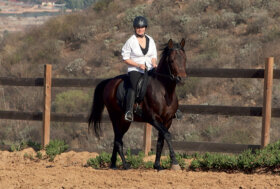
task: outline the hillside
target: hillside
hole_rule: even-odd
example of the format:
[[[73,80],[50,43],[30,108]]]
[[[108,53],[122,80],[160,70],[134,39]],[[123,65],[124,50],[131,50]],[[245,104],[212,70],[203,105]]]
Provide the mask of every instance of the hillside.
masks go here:
[[[145,15],[149,22],[147,33],[155,39],[160,55],[160,47],[171,38],[178,42],[181,38],[186,38],[187,68],[263,68],[266,57],[275,56],[275,68],[278,68],[280,52],[278,47],[280,43],[280,2],[276,0],[161,0],[102,0],[86,10],[56,17],[50,20],[43,25],[30,28],[22,33],[11,33],[0,39],[0,77],[42,77],[44,64],[53,64],[53,77],[103,78],[112,77],[126,72],[126,66],[121,60],[121,47],[129,36],[133,34],[132,21],[136,15]],[[175,121],[171,130],[176,140],[199,141],[206,141],[234,143],[260,144],[261,118],[217,116],[184,115],[184,119],[180,121]],[[181,104],[201,104],[247,106],[262,106],[263,80],[229,79],[188,78],[184,86],[178,87],[178,94]],[[28,111],[42,110],[41,103],[42,92],[40,89],[16,88],[0,87],[0,109]],[[62,112],[88,112],[91,101],[93,90],[77,89],[55,89],[53,93],[53,111]],[[90,145],[98,142],[94,139],[88,139],[86,125],[53,123],[52,136],[66,140],[76,148],[93,149],[106,149],[113,142],[105,139],[98,143],[94,148]],[[30,139],[38,141],[40,131],[35,123],[24,122],[25,129],[20,128],[18,122],[6,121],[1,121],[0,127],[10,126],[14,129],[0,131],[2,143],[7,143],[8,139],[17,141]],[[141,148],[141,142],[143,130],[140,126],[136,126],[126,138],[128,145],[134,148]],[[273,92],[273,107],[279,106],[280,90],[278,81],[275,81]],[[271,140],[275,141],[280,135],[280,125],[275,118],[272,124]],[[111,130],[106,128],[105,138],[111,138]]]

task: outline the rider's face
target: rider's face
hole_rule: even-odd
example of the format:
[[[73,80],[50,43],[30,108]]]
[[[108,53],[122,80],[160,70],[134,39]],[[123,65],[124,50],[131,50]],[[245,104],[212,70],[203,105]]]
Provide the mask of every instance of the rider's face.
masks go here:
[[[136,34],[140,35],[144,35],[145,33],[146,27],[136,27],[135,30]]]

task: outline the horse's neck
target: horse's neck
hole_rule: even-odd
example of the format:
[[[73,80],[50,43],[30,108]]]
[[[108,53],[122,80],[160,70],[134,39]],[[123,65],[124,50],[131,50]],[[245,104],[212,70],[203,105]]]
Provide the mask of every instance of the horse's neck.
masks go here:
[[[168,67],[168,63],[164,62],[167,60],[163,57],[160,61],[158,66],[156,72],[160,74],[157,77],[157,79],[165,89],[167,92],[171,94],[175,92],[176,84],[177,83],[173,81],[168,77],[169,73],[170,75]],[[166,76],[161,76],[164,75]],[[160,75],[161,74],[163,75]]]

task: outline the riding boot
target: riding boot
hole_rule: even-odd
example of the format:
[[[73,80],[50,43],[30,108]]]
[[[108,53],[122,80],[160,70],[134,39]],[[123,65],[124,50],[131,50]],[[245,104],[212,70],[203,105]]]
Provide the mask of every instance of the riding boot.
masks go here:
[[[134,90],[130,88],[130,90],[129,88],[127,93],[126,100],[126,107],[125,120],[132,122],[133,120],[133,108],[135,100],[135,92]]]

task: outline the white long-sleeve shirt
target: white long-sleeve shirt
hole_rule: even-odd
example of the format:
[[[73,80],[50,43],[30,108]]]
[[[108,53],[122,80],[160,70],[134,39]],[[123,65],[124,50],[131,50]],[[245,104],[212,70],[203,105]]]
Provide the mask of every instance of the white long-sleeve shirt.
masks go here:
[[[145,64],[146,62],[147,69],[150,70],[153,68],[151,59],[153,58],[157,59],[157,52],[155,43],[152,37],[146,35],[149,39],[149,47],[148,51],[146,55],[144,55],[142,51],[136,36],[134,35],[132,35],[126,42],[123,47],[122,50],[122,54],[123,60],[127,60],[130,59],[139,64]],[[137,71],[143,73],[145,71],[137,67],[128,65],[128,72],[133,71]]]

